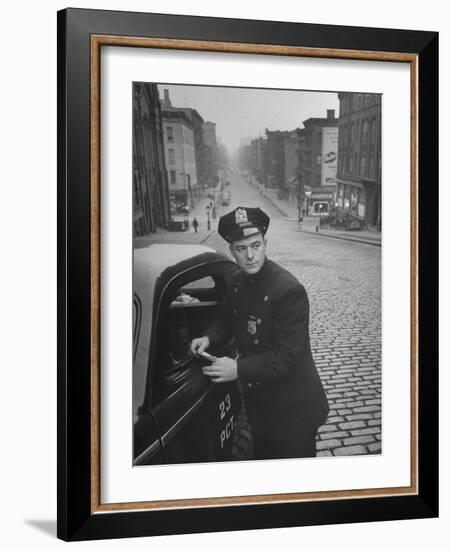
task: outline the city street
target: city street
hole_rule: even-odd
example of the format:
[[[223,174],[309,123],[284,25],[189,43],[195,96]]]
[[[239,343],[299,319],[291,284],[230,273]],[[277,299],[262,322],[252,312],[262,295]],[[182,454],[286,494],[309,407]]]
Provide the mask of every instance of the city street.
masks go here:
[[[229,255],[228,245],[215,231],[220,216],[238,206],[259,206],[271,217],[268,233],[268,256],[292,272],[306,288],[310,303],[310,331],[312,352],[327,394],[330,405],[328,421],[319,431],[317,444],[318,456],[336,456],[380,453],[382,449],[381,368],[381,247],[348,240],[338,239],[302,230],[294,217],[286,217],[274,203],[259,192],[254,185],[250,185],[238,170],[229,175],[231,195],[230,206],[221,206],[218,200],[216,220],[211,219],[211,230],[207,230],[207,206],[211,200],[205,196],[190,213],[190,230],[186,232],[169,232],[150,235],[135,240],[135,247],[147,246],[151,242],[204,243]],[[194,215],[200,223],[197,234],[191,227]]]
[[[381,248],[364,244],[313,235],[300,231],[295,221],[284,217],[256,190],[245,182],[242,175],[236,171],[230,177],[232,198],[230,205],[219,210],[218,216],[238,206],[260,206],[271,218],[268,234],[268,256],[292,272],[306,288],[310,302],[310,328],[312,351],[329,399],[330,412],[327,424],[320,429],[317,447],[319,456],[347,455],[381,453]],[[214,231],[204,242],[228,254],[228,246]]]

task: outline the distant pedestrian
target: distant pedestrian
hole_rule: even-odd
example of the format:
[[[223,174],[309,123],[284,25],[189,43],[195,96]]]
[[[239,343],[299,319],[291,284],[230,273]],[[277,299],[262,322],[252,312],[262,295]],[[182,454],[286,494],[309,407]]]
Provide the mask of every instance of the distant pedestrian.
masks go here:
[[[199,223],[196,217],[194,217],[192,222],[195,232],[197,233]]]

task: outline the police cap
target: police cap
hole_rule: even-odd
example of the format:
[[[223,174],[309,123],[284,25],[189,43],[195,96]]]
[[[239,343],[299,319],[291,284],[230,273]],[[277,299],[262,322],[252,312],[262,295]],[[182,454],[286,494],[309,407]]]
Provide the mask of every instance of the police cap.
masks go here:
[[[218,232],[227,242],[231,243],[234,241],[259,233],[265,234],[269,225],[270,219],[260,208],[242,207],[237,207],[236,209],[223,216],[219,219]]]

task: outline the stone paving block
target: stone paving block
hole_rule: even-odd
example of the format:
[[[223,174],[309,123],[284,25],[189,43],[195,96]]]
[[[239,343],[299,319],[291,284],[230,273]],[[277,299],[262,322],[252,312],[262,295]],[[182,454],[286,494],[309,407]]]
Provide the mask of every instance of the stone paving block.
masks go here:
[[[364,406],[353,408],[354,412],[358,413],[359,412],[364,413],[375,412],[379,411],[380,407],[379,406],[371,405],[369,406]]]
[[[354,445],[356,446],[342,447],[334,449],[333,454],[336,456],[357,455],[361,455],[368,454],[367,451],[366,447],[365,447],[361,445]]]
[[[361,414],[362,413],[358,414],[351,414],[347,415],[347,420],[350,421],[366,420],[373,419],[373,414],[369,413],[365,413]]]
[[[380,427],[366,427],[368,428],[363,428],[352,430],[351,431],[352,436],[363,435],[369,435],[376,434],[380,433]]]
[[[381,399],[379,398],[375,399],[370,399],[365,401],[365,404],[368,405],[380,405],[381,407]]]
[[[327,424],[333,424],[342,422],[346,419],[342,416],[338,416],[337,414],[334,416],[329,416],[327,420]],[[337,411],[332,411],[335,412]]]
[[[327,440],[319,441],[316,444],[316,448],[319,452],[319,450],[333,449],[339,447],[343,446],[342,445],[341,441],[337,439],[331,439]]]
[[[349,421],[351,422],[346,422],[339,424],[339,428],[345,430],[350,430],[367,427],[366,426],[365,422],[361,421]]]
[[[334,424],[325,424],[321,426],[318,431],[319,434],[326,432],[338,431],[337,430],[337,426]]]
[[[376,453],[381,453],[382,449],[382,445],[381,442],[378,442],[370,444],[368,446],[370,452],[375,454]]]
[[[372,419],[368,421],[368,425],[371,426],[381,426],[382,422],[381,419]]]
[[[329,457],[333,456],[332,452],[328,450],[324,450],[322,451],[318,451],[316,455],[318,457]]]
[[[362,436],[350,437],[343,440],[345,446],[346,445],[360,445],[375,442],[375,439],[373,435],[364,435],[366,436]]]
[[[333,397],[339,396],[337,397],[339,397],[343,395],[343,393],[341,389],[337,389],[333,387],[334,388],[329,390],[328,389],[327,394],[333,395]]]
[[[349,433],[345,431],[333,431],[335,432],[325,433],[321,434],[321,439],[324,440],[330,439],[333,438],[340,438],[349,437]]]

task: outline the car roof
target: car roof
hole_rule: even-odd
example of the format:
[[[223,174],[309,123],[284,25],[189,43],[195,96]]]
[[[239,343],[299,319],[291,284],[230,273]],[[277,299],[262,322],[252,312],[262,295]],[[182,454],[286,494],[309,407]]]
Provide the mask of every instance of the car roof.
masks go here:
[[[134,269],[133,278],[135,290],[139,290],[140,286],[144,286],[148,289],[153,287],[156,280],[164,270],[181,262],[191,260],[193,266],[195,265],[197,257],[206,253],[212,254],[216,259],[224,257],[212,248],[205,245],[154,243],[147,247],[134,250]]]

